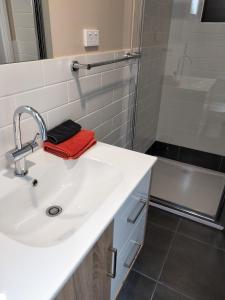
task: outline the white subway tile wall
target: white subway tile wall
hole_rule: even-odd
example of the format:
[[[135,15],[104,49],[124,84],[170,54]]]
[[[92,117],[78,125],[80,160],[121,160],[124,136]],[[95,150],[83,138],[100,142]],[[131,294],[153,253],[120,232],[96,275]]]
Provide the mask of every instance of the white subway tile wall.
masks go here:
[[[4,154],[14,146],[13,139],[13,132],[12,123],[14,110],[21,105],[30,105],[42,114],[48,128],[49,129],[55,126],[69,118],[80,123],[85,128],[95,130],[97,139],[104,142],[120,146],[129,148],[131,144],[131,129],[134,101],[135,84],[137,75],[137,60],[130,63],[122,64],[114,64],[90,70],[81,70],[77,73],[71,73],[71,63],[73,59],[83,63],[112,59],[118,55],[116,51],[91,55],[61,58],[41,61],[26,62],[0,66],[0,168],[4,167],[7,163]],[[22,137],[25,142],[33,138],[37,129],[34,121],[28,116],[24,116],[22,122]],[[119,54],[121,55],[127,51],[124,51]]]

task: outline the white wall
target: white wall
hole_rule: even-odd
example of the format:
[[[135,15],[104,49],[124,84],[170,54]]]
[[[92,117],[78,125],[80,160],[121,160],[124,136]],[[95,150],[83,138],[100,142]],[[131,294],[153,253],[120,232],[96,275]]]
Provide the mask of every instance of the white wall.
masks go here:
[[[190,15],[191,0],[173,0],[173,12],[171,24],[165,74],[157,135],[157,140],[178,145],[221,155],[225,155],[225,23],[200,23],[203,4],[203,0],[200,1],[199,9],[197,15]]]
[[[12,121],[14,109],[21,105],[29,105],[33,107],[41,113],[49,129],[69,118],[80,123],[83,127],[95,130],[97,139],[104,142],[124,147],[130,147],[131,139],[131,115],[133,110],[135,79],[137,71],[137,66],[134,60],[132,64],[122,63],[96,68],[90,71],[80,71],[79,75],[72,74],[70,68],[73,59],[78,59],[81,63],[89,62],[93,62],[110,59],[124,54],[123,50],[119,52],[109,52],[90,55],[47,60],[5,65],[0,65],[0,167],[7,165],[4,156],[7,151],[14,147]],[[22,133],[23,143],[33,138],[37,129],[34,121],[30,118],[24,118],[22,122]]]

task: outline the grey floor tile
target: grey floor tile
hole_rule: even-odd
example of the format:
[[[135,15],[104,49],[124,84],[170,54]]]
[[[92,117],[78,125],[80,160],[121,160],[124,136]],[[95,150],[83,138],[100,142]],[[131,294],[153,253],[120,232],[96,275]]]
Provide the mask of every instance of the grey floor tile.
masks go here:
[[[199,240],[210,244],[214,246],[225,250],[225,233],[224,231],[220,231],[209,227],[198,223],[183,219],[180,224],[178,230],[178,232],[189,236]]]
[[[147,229],[144,247],[143,248],[134,266],[134,269],[140,272],[149,276],[154,279],[157,279],[163,264],[164,259],[168,251],[170,243],[174,234],[167,230],[161,228],[152,224],[148,224]]]
[[[152,223],[153,224],[161,226],[169,230],[174,231],[176,230],[178,223],[180,218],[179,217],[175,215],[157,208],[153,207],[150,206],[149,209],[148,222]]]
[[[166,262],[161,276],[160,281],[188,296],[196,300],[220,300],[225,299],[225,252],[217,249],[213,247],[179,235],[177,235],[174,242]]]
[[[188,300],[191,298],[188,298],[175,291],[168,288],[160,284],[158,284],[154,295],[153,298],[153,300]]]
[[[156,282],[133,271],[131,271],[119,295],[117,299],[118,300],[149,300],[151,297],[155,287],[156,283]]]

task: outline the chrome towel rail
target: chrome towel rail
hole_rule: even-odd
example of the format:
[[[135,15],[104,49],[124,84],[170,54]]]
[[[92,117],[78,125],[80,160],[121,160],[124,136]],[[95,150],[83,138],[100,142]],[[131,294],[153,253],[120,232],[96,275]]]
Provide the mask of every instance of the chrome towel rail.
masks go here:
[[[78,69],[85,69],[90,70],[93,68],[110,64],[126,61],[133,59],[136,59],[141,57],[141,53],[127,53],[124,57],[116,59],[106,61],[96,62],[98,63],[86,64],[81,64],[77,61],[73,61],[72,64],[71,68],[73,72],[76,72],[80,70]]]

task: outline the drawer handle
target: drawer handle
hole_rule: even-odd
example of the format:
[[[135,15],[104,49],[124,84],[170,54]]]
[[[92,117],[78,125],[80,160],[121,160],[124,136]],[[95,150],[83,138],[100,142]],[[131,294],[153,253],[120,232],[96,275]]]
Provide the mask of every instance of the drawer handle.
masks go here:
[[[116,276],[117,260],[117,249],[112,247],[111,248],[110,246],[109,251],[111,251],[113,255],[113,268],[112,272],[108,272],[107,275],[108,276],[111,278],[115,278]]]
[[[136,204],[136,205],[132,212],[131,211],[131,215],[127,218],[127,222],[130,223],[135,224],[138,218],[142,212],[146,205],[147,201],[142,199]]]
[[[142,243],[135,242],[135,244],[133,248],[130,253],[130,254],[127,258],[124,263],[124,266],[130,269],[131,268],[139,253],[142,247]]]

